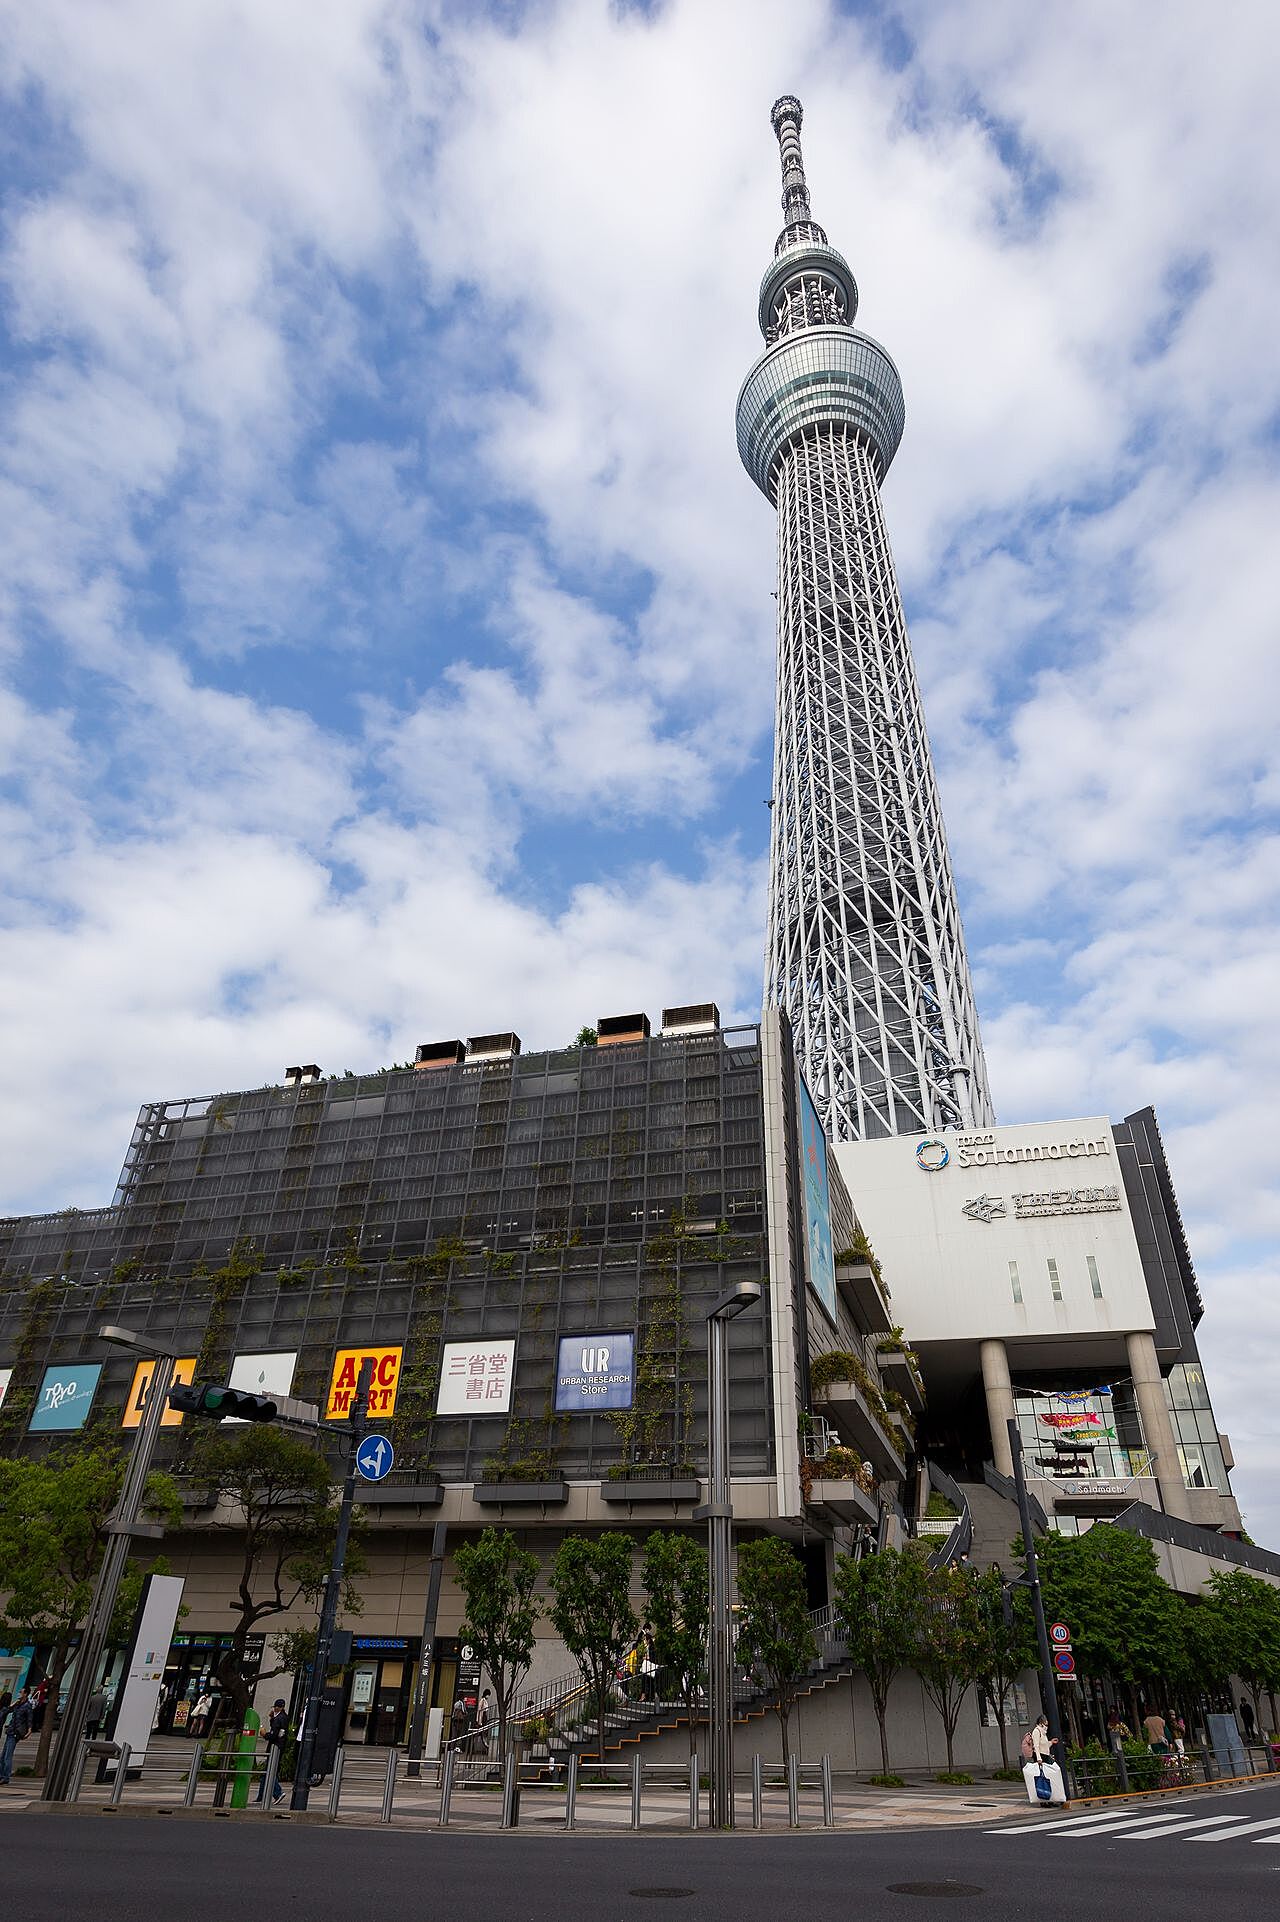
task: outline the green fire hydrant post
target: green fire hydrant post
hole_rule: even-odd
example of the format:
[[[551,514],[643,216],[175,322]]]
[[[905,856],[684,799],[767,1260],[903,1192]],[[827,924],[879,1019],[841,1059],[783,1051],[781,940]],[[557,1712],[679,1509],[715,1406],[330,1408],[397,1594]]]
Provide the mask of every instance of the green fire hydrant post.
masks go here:
[[[233,1781],[231,1803],[232,1809],[242,1809],[248,1807],[253,1769],[261,1718],[255,1710],[251,1709],[246,1712],[241,1734],[237,1740],[236,1758],[232,1770]]]

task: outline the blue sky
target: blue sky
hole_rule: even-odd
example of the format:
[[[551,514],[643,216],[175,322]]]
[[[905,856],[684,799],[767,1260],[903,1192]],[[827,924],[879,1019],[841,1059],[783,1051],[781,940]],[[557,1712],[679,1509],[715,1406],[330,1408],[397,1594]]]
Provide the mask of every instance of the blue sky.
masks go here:
[[[1203,1342],[1253,1530],[1280,1542],[1270,1364],[1280,1327],[1274,1296],[1277,856],[1276,439],[1276,25],[1263,4],[1233,6],[1231,35],[1208,35],[1190,3],[1026,7],[1007,0],[849,7],[720,0],[625,8],[579,0],[485,9],[408,0],[113,0],[0,6],[4,203],[0,242],[0,1012],[5,1068],[2,1205],[14,1211],[106,1200],[141,1100],[264,1081],[301,1058],[338,1070],[405,1058],[419,1041],[514,1025],[531,1045],[561,1041],[599,1014],[709,996],[742,1017],[758,1005],[772,693],[773,518],[735,460],[733,398],[759,346],[754,298],[780,220],[771,100],[798,92],[815,210],[858,274],[863,323],[902,370],[909,426],[884,495],[921,670],[1001,1120],[1158,1107],[1209,1303]]]

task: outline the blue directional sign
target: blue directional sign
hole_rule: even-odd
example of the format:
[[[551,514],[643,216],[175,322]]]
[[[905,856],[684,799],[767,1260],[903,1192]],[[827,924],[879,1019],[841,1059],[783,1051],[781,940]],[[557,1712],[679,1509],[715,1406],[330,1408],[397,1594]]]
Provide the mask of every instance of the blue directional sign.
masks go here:
[[[363,1478],[372,1482],[381,1481],[390,1471],[394,1464],[394,1449],[389,1439],[383,1435],[371,1434],[364,1438],[357,1453],[356,1464],[359,1473]]]

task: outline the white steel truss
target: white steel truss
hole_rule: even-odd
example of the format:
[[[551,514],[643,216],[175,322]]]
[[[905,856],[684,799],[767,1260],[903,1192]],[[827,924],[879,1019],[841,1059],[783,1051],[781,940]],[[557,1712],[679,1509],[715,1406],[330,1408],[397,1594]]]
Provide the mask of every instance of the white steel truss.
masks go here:
[[[785,227],[761,294],[761,320],[770,344],[743,386],[737,429],[745,463],[778,510],[778,647],[775,763],[765,1001],[790,1017],[802,1071],[833,1141],[988,1125],[994,1120],[960,917],[922,706],[878,490],[902,426],[901,387],[888,355],[852,326],[858,297],[851,273],[810,217],[799,149],[800,103],[786,98],[773,109],[783,155]]]

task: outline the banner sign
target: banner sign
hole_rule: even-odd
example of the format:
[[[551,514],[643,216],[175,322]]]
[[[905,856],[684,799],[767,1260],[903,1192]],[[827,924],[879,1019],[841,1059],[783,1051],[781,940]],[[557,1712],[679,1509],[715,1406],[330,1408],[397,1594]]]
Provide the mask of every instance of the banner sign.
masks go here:
[[[836,1322],[836,1290],[832,1238],[826,1140],[818,1113],[803,1078],[799,1078],[799,1114],[808,1280],[832,1321]]]
[[[35,1410],[29,1425],[29,1432],[65,1432],[81,1428],[89,1414],[102,1368],[101,1363],[47,1367],[41,1386]]]
[[[369,1358],[374,1364],[368,1407],[369,1417],[386,1417],[394,1412],[403,1352],[402,1345],[385,1347],[342,1348],[336,1352],[325,1415],[326,1420],[344,1419],[350,1415],[362,1363]]]
[[[443,1347],[437,1413],[444,1415],[504,1414],[509,1412],[514,1365],[515,1339],[482,1340],[446,1342]]]
[[[0,1369],[0,1406],[2,1406],[14,1373],[12,1367]]]
[[[630,1333],[563,1336],[559,1343],[554,1405],[556,1412],[591,1412],[597,1409],[626,1409],[632,1407],[634,1380],[634,1336]]]
[[[228,1386],[246,1392],[267,1396],[287,1396],[291,1394],[297,1358],[297,1351],[238,1354],[234,1357],[228,1379]],[[233,1417],[226,1425],[246,1425]]]
[[[1072,1413],[1043,1413],[1038,1418],[1042,1423],[1061,1429],[1075,1429],[1090,1425],[1101,1426],[1101,1415],[1088,1411],[1079,1411]]]
[[[140,1426],[145,1410],[156,1365],[154,1358],[137,1362],[121,1425],[125,1429],[134,1429]],[[193,1381],[197,1357],[185,1357],[175,1361],[173,1379],[174,1385],[189,1384]],[[181,1425],[183,1417],[182,1411],[166,1408],[161,1427],[170,1428]]]

